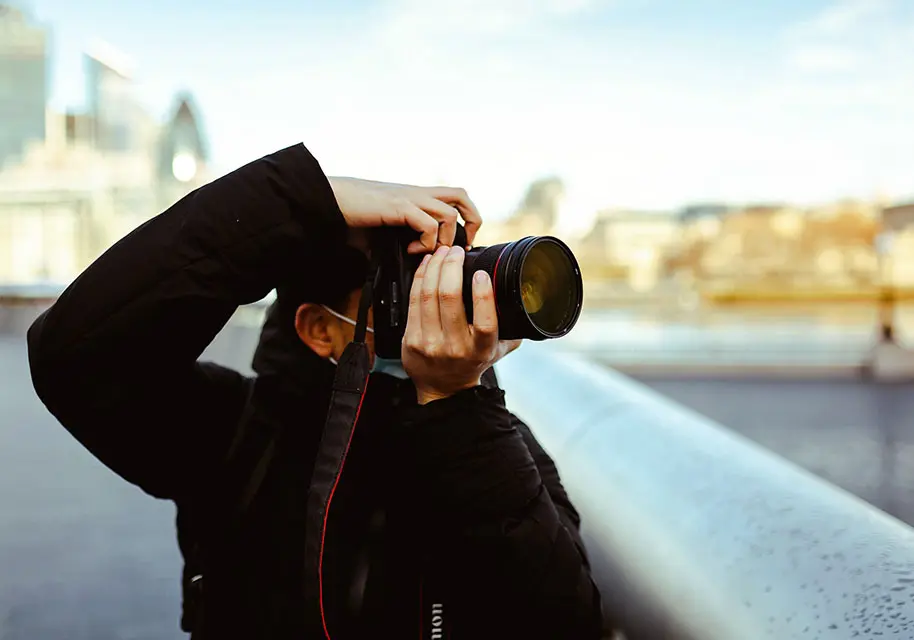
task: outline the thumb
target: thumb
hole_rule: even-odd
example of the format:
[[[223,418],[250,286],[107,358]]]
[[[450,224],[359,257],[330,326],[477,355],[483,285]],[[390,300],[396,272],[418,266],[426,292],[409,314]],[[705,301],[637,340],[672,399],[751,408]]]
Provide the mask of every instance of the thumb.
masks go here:
[[[474,274],[472,283],[473,301],[473,335],[475,352],[487,360],[493,356],[498,343],[498,320],[493,288],[491,280],[487,273],[480,270]]]

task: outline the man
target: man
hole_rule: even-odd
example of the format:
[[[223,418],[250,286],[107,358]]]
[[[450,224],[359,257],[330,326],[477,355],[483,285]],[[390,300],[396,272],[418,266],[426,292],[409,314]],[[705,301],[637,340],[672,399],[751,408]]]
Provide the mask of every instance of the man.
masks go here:
[[[474,281],[474,325],[468,327],[460,300],[462,249],[452,248],[459,211],[470,243],[482,220],[463,190],[413,187],[323,176],[318,162],[299,144],[254,162],[194,192],[114,245],[82,274],[29,329],[29,355],[34,387],[46,406],[72,434],[106,465],[150,494],[177,503],[179,540],[186,562],[184,628],[199,638],[307,638],[404,637],[589,639],[600,637],[601,606],[578,531],[579,521],[551,461],[522,422],[508,412],[489,368],[517,344],[499,342],[491,281]],[[409,252],[433,253],[418,271],[412,293],[401,366],[406,376],[373,373],[321,536],[320,591],[316,598],[304,594],[306,508],[337,361],[352,337],[359,288],[366,276],[364,254],[354,248],[358,230],[382,225],[408,225],[422,234]],[[239,306],[259,300],[276,287],[279,293],[254,355],[255,378],[197,359]]]

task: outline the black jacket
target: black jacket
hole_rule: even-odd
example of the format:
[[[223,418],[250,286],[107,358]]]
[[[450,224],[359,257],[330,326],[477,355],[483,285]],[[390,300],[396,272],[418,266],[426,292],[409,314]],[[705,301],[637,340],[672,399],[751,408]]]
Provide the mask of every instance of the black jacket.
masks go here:
[[[373,375],[327,523],[322,571],[323,599],[307,603],[302,594],[306,502],[314,459],[326,414],[334,367],[308,350],[288,327],[267,323],[254,361],[255,378],[197,359],[239,306],[261,299],[290,273],[328,275],[324,266],[344,249],[346,226],[319,163],[299,144],[254,162],[194,192],[117,243],[89,267],[34,324],[27,335],[34,388],[47,407],[74,436],[107,466],[151,495],[177,503],[181,548],[186,553],[193,542],[202,542],[206,638],[314,638],[333,637],[416,637],[586,639],[601,637],[601,606],[578,531],[580,522],[551,461],[524,424],[505,408],[503,392],[496,385],[482,386],[424,406],[417,405],[411,384],[386,375]],[[238,494],[272,438],[275,451],[256,496],[240,523],[230,516]],[[241,425],[246,443],[226,466],[224,457]]]

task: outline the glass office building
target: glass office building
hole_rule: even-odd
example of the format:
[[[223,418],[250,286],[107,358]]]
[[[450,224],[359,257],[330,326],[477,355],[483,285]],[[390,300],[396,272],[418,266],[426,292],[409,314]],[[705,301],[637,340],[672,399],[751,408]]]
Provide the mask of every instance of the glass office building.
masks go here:
[[[32,22],[26,13],[11,4],[0,1],[0,165],[19,161],[29,143],[44,141],[46,133],[46,108],[48,93],[48,73],[47,34],[45,30]]]
[[[87,86],[88,114],[94,125],[93,141],[95,148],[101,151],[126,152],[135,150],[137,106],[133,94],[133,84],[129,70],[129,64],[119,53],[97,42],[91,51],[85,55],[85,62]]]

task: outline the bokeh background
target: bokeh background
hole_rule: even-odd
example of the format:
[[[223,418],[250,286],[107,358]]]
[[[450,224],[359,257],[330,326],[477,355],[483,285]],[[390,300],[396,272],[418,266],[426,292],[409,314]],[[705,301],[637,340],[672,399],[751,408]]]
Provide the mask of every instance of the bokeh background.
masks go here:
[[[486,217],[481,241],[512,239],[524,234],[556,233],[572,245],[581,261],[587,284],[588,329],[575,335],[613,362],[634,362],[680,351],[727,355],[735,348],[758,358],[819,359],[827,348],[847,362],[862,358],[873,337],[886,286],[904,303],[914,289],[914,233],[903,228],[914,197],[914,55],[914,4],[908,0],[820,0],[737,3],[711,0],[344,0],[337,2],[164,2],[123,4],[112,0],[38,0],[0,4],[0,283],[64,285],[117,238],[202,183],[278,148],[303,140],[330,174],[466,187]],[[910,311],[902,307],[897,319],[910,324]]]
[[[872,365],[878,344],[908,347],[914,322],[914,2],[907,0],[337,0],[212,1],[0,0],[0,299],[0,625],[0,638],[177,638],[178,561],[169,507],[120,482],[78,447],[45,411],[30,389],[22,331],[30,318],[110,244],[197,187],[271,151],[303,141],[330,175],[466,187],[483,214],[482,245],[533,234],[558,234],[579,257],[586,289],[583,318],[571,335],[550,345],[611,366],[799,463],[911,524],[914,519],[914,384],[874,380]],[[243,309],[206,355],[246,371],[261,308]]]

